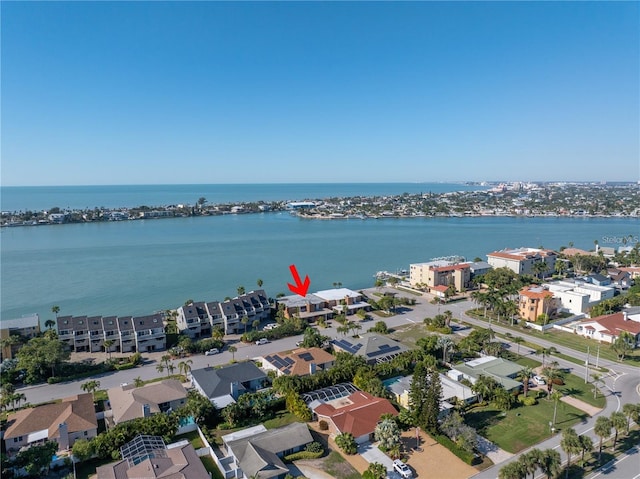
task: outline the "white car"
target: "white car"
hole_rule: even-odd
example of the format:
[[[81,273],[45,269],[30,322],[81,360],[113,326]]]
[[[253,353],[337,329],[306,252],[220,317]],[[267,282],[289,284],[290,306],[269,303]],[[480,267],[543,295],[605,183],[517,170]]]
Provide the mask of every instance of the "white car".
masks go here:
[[[545,380],[541,377],[536,375],[536,376],[533,377],[533,380],[536,385],[544,385],[546,384]]]
[[[401,461],[397,459],[393,461],[393,469],[398,473],[399,473],[402,478],[407,479],[412,478],[413,474],[411,470],[406,464]]]
[[[212,348],[212,349],[206,351],[205,354],[207,356],[218,354],[219,354],[220,350],[216,348]]]
[[[266,344],[269,342],[266,338],[262,338],[258,340],[257,340],[255,344],[257,345],[261,345]]]

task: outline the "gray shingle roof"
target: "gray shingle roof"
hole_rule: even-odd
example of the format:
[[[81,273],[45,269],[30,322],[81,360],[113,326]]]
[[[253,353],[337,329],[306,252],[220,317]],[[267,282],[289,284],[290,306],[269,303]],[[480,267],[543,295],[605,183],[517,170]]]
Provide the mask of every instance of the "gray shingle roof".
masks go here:
[[[251,362],[243,362],[220,368],[216,368],[208,367],[191,371],[191,375],[193,379],[209,398],[214,398],[230,393],[230,387],[232,382],[239,382],[238,390],[241,391],[245,390],[241,383],[259,379],[266,379],[267,375]]]

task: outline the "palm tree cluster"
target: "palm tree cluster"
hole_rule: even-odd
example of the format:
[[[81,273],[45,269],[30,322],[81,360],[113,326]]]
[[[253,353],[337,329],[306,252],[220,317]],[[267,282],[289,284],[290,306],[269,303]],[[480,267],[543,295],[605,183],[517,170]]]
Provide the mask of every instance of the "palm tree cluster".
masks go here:
[[[22,401],[26,401],[26,396],[22,393],[15,391],[15,387],[9,383],[4,383],[0,391],[1,398],[0,399],[0,409],[5,410],[11,405],[11,409],[15,409],[17,404],[18,407]]]
[[[532,479],[536,477],[536,472],[539,470],[550,479],[558,475],[561,467],[561,458],[560,453],[552,449],[541,450],[539,449],[533,449],[528,452],[520,456],[518,460],[510,463],[501,468],[499,472],[499,479],[526,479],[530,473]]]
[[[477,282],[485,285],[486,289],[472,292],[471,297],[478,305],[484,309],[484,316],[486,319],[488,310],[492,312],[490,318],[495,317],[499,321],[501,317],[510,318],[511,324],[518,311],[518,306],[516,301],[519,290],[526,285],[532,283],[532,278],[518,275],[509,269],[505,267],[503,268],[497,268],[478,278]]]

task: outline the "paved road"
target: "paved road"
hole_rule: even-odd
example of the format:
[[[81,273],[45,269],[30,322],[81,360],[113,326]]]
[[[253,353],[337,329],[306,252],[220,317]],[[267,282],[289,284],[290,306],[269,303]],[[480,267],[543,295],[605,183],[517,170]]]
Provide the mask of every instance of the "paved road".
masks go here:
[[[640,368],[620,364],[601,359],[599,365],[610,369],[611,373],[604,378],[605,382],[606,406],[600,414],[610,415],[614,411],[621,410],[623,404],[631,402],[637,404],[640,400]],[[408,311],[386,319],[387,325],[391,328],[419,323],[426,317],[431,317],[446,310],[452,310],[455,319],[486,328],[488,323],[467,316],[464,312],[476,306],[468,300],[444,305],[431,305],[425,297],[418,299],[418,304]],[[83,392],[80,386],[86,379],[53,385],[44,385],[21,388],[30,403],[35,404],[76,394]],[[253,344],[233,343],[239,350],[234,354],[237,361],[294,348],[301,336],[282,339],[259,346]],[[101,388],[111,388],[125,382],[132,382],[137,377],[146,380],[158,377],[155,362],[132,370],[106,373],[96,378],[101,382]],[[198,355],[189,357],[193,362],[192,369],[224,364],[231,361],[233,355],[225,350],[220,354],[213,356]],[[554,347],[560,352],[585,361],[587,355],[523,333],[518,332],[518,336],[544,347]],[[518,454],[502,463],[494,466],[474,476],[477,479],[497,478],[500,468],[510,461],[517,460]],[[597,445],[598,439],[593,433],[595,416],[574,427],[579,434],[589,434]],[[535,446],[542,449],[553,448],[558,450],[566,461],[565,455],[559,447],[560,437],[557,435]],[[573,363],[554,357],[561,367],[570,369],[574,374],[584,375],[580,367]],[[629,464],[636,466],[638,455],[637,451],[615,467],[622,468]],[[337,325],[334,320],[331,327],[320,332],[334,339],[340,336],[335,329]],[[510,329],[494,324],[491,329],[500,333],[514,333]],[[535,355],[534,351],[520,346],[521,354]],[[602,473],[602,477],[634,477],[616,475]],[[470,333],[470,329],[461,329],[456,332],[462,335]],[[363,324],[365,329],[373,325],[375,321]],[[400,292],[401,296],[414,297],[407,293]],[[510,343],[510,348],[516,349],[516,345]],[[640,471],[640,466],[635,470]]]

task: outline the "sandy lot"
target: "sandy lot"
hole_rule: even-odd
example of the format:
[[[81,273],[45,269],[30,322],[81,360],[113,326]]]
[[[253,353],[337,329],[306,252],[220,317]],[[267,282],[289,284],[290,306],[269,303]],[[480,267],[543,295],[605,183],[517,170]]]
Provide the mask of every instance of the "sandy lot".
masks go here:
[[[425,433],[421,433],[421,443],[419,452],[415,450],[416,443],[415,432],[404,432],[402,436],[405,451],[409,451],[407,455],[408,459],[407,464],[414,470],[414,477],[422,479],[466,479],[478,473],[478,470],[471,466],[466,464],[456,456]]]

